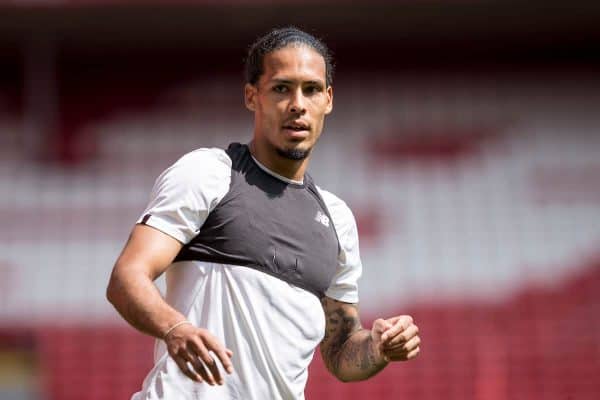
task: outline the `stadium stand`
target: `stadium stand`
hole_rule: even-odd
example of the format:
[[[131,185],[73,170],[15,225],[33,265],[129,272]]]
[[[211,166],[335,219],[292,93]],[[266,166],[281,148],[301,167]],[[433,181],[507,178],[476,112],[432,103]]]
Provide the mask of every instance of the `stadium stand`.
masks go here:
[[[320,184],[343,197],[355,211],[361,233],[364,268],[360,299],[366,326],[378,314],[412,313],[422,330],[423,352],[413,364],[394,366],[368,382],[341,385],[325,371],[317,353],[312,366],[306,396],[310,399],[416,398],[421,399],[502,399],[595,400],[600,390],[600,323],[597,317],[600,311],[600,202],[597,178],[600,119],[588,109],[600,93],[597,80],[545,89],[553,81],[512,75],[473,81],[414,76],[384,77],[368,84],[373,97],[365,100],[366,83],[353,79],[339,81],[339,97],[310,169]],[[75,127],[67,136],[70,157],[35,161],[25,159],[14,136],[2,136],[0,219],[11,229],[0,230],[0,300],[0,338],[28,335],[35,350],[40,386],[50,400],[128,398],[140,385],[152,362],[152,340],[124,325],[103,297],[111,266],[144,204],[156,175],[185,152],[200,146],[223,146],[232,141],[247,141],[251,118],[233,94],[238,93],[235,80],[207,81],[199,79],[173,84],[152,93],[152,102],[142,90],[143,101],[129,103],[121,87],[112,93],[106,81],[107,109],[97,115],[82,114],[66,126]],[[0,124],[8,132],[18,132],[18,118],[5,113]]]

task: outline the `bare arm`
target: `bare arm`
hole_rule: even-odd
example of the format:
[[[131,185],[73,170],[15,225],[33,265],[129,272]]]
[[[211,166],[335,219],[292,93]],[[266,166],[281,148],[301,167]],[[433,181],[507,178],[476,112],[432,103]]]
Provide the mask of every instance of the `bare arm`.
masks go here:
[[[325,297],[323,303],[326,320],[326,330],[324,338],[320,346],[322,357],[328,370],[342,381],[357,381],[367,379],[376,374],[386,366],[389,361],[402,361],[412,359],[418,354],[420,341],[418,335],[418,328],[412,322],[412,318],[408,316],[393,317],[387,320],[381,319],[376,320],[371,330],[363,329],[361,325],[357,305],[341,302]]]
[[[162,338],[169,328],[175,324],[186,318],[165,302],[154,282],[166,269],[180,250],[182,246],[177,240],[153,228],[143,225],[136,225],[113,269],[107,290],[107,297],[122,317],[138,330],[158,338]]]
[[[322,357],[328,370],[342,381],[354,381],[366,379],[374,375],[386,366],[387,362],[375,346],[370,331],[362,328],[359,317],[357,305],[341,302],[325,297],[323,303],[326,320],[326,329],[324,338],[320,346]]]
[[[218,340],[207,331],[187,324],[179,325],[169,332],[170,328],[187,319],[182,314],[170,306],[162,297],[154,282],[169,266],[182,247],[181,243],[169,236],[151,227],[136,224],[126,245],[114,266],[107,290],[107,298],[124,318],[133,326],[139,330],[160,339],[164,339],[170,355],[187,376],[197,381],[205,381],[211,385],[223,382],[217,366],[209,351],[213,351],[228,372],[232,371],[230,359],[232,352],[220,344]],[[188,362],[194,367],[189,369]]]

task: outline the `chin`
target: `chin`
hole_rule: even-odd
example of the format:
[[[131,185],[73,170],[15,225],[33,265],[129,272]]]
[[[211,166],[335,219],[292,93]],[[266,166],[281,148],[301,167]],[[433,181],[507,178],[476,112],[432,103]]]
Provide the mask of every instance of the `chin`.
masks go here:
[[[284,158],[296,161],[305,160],[310,154],[312,148],[305,149],[299,148],[277,148],[276,150],[279,155]]]

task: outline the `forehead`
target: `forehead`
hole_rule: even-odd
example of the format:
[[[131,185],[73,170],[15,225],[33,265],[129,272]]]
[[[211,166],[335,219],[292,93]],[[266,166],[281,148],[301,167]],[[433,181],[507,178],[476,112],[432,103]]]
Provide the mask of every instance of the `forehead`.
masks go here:
[[[325,84],[326,72],[326,65],[323,57],[315,50],[312,47],[300,44],[293,44],[271,52],[265,55],[263,62],[264,71],[260,80],[268,81],[273,80],[312,81],[321,81]]]

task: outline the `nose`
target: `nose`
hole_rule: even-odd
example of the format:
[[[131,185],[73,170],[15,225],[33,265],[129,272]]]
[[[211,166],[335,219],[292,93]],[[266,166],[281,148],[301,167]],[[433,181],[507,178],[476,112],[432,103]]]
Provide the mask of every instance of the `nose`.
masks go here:
[[[306,113],[305,99],[301,88],[296,89],[298,90],[293,91],[290,99],[289,108],[290,113],[297,114],[301,115]]]

